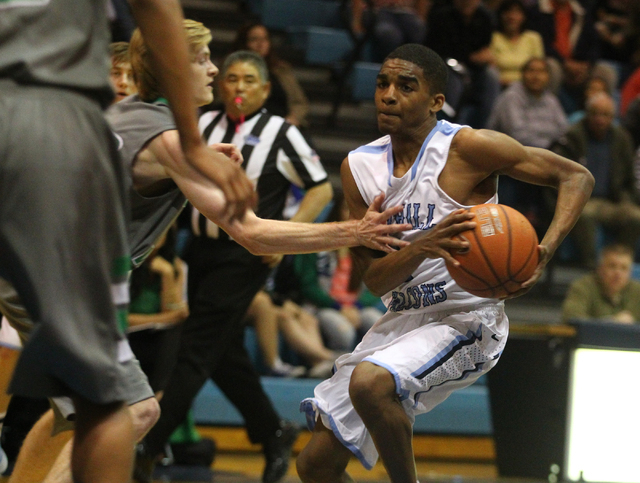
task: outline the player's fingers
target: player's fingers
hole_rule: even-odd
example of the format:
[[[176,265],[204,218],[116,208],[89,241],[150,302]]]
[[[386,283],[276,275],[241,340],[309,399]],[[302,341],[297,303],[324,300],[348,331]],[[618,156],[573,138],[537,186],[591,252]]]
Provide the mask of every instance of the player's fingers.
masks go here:
[[[384,202],[385,194],[382,192],[376,196],[373,201],[369,207],[369,209],[374,211],[379,212],[381,211],[383,200]]]
[[[527,281],[523,282],[522,287],[528,289],[532,287],[541,277],[543,273],[547,263],[549,254],[548,249],[544,246],[538,244],[539,261],[531,277]]]
[[[458,266],[460,265],[460,262],[453,257],[449,251],[445,250],[442,250],[438,252],[440,255],[445,261],[447,263],[457,267]]]
[[[404,210],[404,209],[403,205],[394,205],[396,206],[389,207],[384,210],[385,211],[380,212],[380,215],[382,218],[387,219],[400,213]],[[370,204],[370,209],[374,208],[375,199],[371,206]],[[380,208],[377,210],[379,213]]]
[[[442,219],[438,225],[444,228],[454,224],[460,223],[471,219],[475,217],[475,214],[463,209],[459,209],[452,212]]]
[[[381,251],[387,253],[391,253],[396,251],[397,250],[388,245],[379,243],[376,243],[374,249],[378,251]]]
[[[413,225],[404,223],[406,224],[401,224],[379,225],[378,229],[380,234],[388,235],[390,234],[399,233],[405,231],[411,230]]]
[[[375,242],[388,246],[403,247],[410,245],[410,242],[403,240],[398,239],[394,237],[388,236],[378,236],[375,238]]]
[[[461,236],[454,238],[443,239],[440,244],[440,246],[448,250],[455,250],[463,252],[468,251],[470,244],[468,240]]]
[[[442,229],[440,233],[443,237],[448,238],[452,238],[461,233],[467,231],[475,229],[477,225],[477,223],[473,221],[463,221],[465,222],[460,222],[446,227]]]
[[[533,275],[527,280],[521,284],[522,287],[528,289],[532,287],[540,278],[542,274],[544,269],[544,265],[543,264],[539,264],[534,271]]]

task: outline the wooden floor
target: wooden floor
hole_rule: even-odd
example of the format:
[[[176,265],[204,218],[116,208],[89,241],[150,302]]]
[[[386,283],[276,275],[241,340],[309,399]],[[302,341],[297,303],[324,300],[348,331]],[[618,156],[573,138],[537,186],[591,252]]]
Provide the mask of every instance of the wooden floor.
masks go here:
[[[495,483],[499,482],[528,483],[544,483],[541,481],[505,479],[499,478],[495,464],[495,453],[492,439],[480,437],[416,436],[414,440],[414,449],[420,483]],[[213,438],[217,442],[218,451],[212,468],[175,467],[159,468],[156,483],[178,482],[183,483],[260,483],[264,462],[259,446],[249,444],[245,431],[239,428],[220,428],[198,427],[201,436]],[[380,461],[371,471],[365,470],[358,460],[353,458],[346,471],[359,483],[389,482],[387,475]],[[291,460],[290,469],[283,483],[299,482],[295,468],[295,456],[306,444],[310,436],[309,432],[302,432],[294,446],[294,455]],[[7,478],[0,477],[0,483],[7,483]]]
[[[177,468],[177,471],[162,473],[161,479],[157,479],[154,483],[200,483],[204,482],[223,483],[259,483],[264,462],[261,455],[253,453],[225,453],[216,455],[216,460],[211,470],[206,472],[201,469]],[[424,460],[417,460],[417,467],[420,483],[544,483],[543,481],[504,479],[498,478],[494,464],[428,461]],[[378,463],[371,471],[366,471],[358,461],[354,459],[348,466],[348,471],[357,483],[389,482],[384,468]],[[295,458],[292,458],[289,472],[282,483],[294,483],[300,481],[295,470]],[[0,483],[6,483],[9,479],[0,477]]]

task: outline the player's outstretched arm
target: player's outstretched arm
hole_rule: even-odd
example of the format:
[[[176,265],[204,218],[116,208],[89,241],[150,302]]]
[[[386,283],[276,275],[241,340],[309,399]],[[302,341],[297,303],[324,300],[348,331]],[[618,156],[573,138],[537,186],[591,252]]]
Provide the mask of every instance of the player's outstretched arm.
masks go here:
[[[373,202],[362,219],[331,223],[302,223],[260,219],[252,211],[241,221],[236,220],[231,223],[219,223],[233,238],[254,254],[261,255],[276,253],[285,253],[290,254],[315,252],[362,245],[379,251],[390,252],[394,251],[394,247],[400,248],[408,244],[392,235],[411,228],[410,224],[394,225],[387,225],[387,220],[401,211],[403,207],[399,206],[380,211],[384,195],[380,195]]]
[[[188,50],[183,24],[183,15],[179,0],[129,0],[132,8],[132,12],[145,40],[148,49],[163,92],[170,104],[180,135],[180,140],[187,162],[217,184],[225,195],[225,208],[232,217],[243,217],[247,208],[255,204],[256,199],[253,187],[239,166],[226,162],[204,144],[197,127],[197,108],[195,104]]]
[[[231,216],[225,209],[225,196],[212,179],[205,176],[184,160],[176,131],[167,131],[153,139],[149,144],[138,156],[136,165],[145,166],[157,176],[158,170],[153,167],[162,166],[164,177],[171,177],[191,203],[204,215],[222,228],[239,243],[256,255],[307,253],[361,245],[377,250],[388,252],[393,251],[393,247],[402,247],[408,244],[391,235],[411,228],[410,224],[394,225],[387,225],[387,220],[401,211],[401,206],[391,208],[381,211],[383,196],[377,197],[361,219],[335,223],[300,223],[260,219],[249,209],[242,220]],[[234,162],[219,153],[229,164]]]

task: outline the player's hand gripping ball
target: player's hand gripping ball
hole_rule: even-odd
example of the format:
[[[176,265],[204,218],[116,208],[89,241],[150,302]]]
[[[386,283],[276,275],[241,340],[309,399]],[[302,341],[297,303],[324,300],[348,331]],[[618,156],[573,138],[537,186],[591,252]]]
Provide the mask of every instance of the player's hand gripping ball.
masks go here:
[[[457,235],[466,239],[470,244],[468,251],[452,250],[451,255],[461,264],[457,267],[447,262],[447,267],[452,277],[462,289],[477,296],[489,298],[504,298],[519,290],[521,284],[531,277],[538,263],[538,240],[535,230],[526,217],[516,210],[507,206],[498,204],[483,204],[472,207],[470,211],[475,213],[476,228]]]

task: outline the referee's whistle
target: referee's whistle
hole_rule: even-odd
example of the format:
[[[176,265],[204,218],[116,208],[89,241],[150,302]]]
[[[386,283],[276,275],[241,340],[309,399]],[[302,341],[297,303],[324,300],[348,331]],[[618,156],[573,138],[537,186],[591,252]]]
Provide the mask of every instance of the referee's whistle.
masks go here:
[[[240,110],[241,105],[243,101],[242,97],[238,96],[234,98],[234,102],[236,106],[240,112],[240,116],[239,121],[236,125],[236,132],[238,132],[241,124],[244,123],[245,119],[245,115]]]

